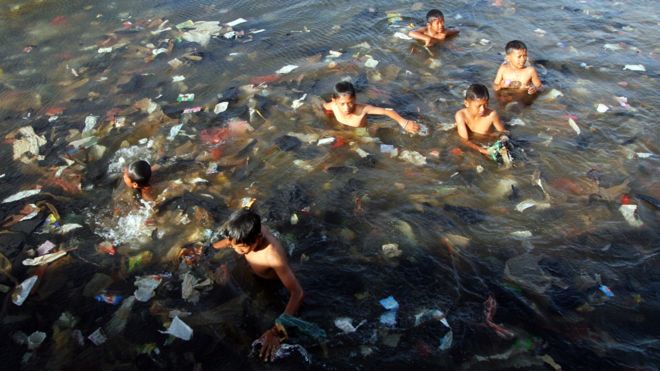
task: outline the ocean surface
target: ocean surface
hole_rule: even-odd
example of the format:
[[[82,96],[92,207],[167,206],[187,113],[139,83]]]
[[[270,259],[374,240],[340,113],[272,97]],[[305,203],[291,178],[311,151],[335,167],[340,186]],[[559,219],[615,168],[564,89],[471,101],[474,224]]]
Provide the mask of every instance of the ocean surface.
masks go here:
[[[653,1],[456,1],[452,3],[399,1],[39,1],[0,1],[0,200],[0,286],[4,300],[0,320],[0,369],[12,370],[395,369],[412,366],[421,369],[656,370],[660,365],[660,242],[659,223],[660,177],[658,4]],[[292,330],[289,353],[267,366],[252,353],[252,344],[282,312],[289,295],[281,285],[255,278],[242,258],[229,249],[194,258],[180,258],[182,249],[213,241],[222,222],[248,198],[282,243],[306,295],[298,317],[322,328],[327,336],[318,340]],[[464,92],[472,82],[490,86],[504,57],[504,45],[515,38],[524,41],[546,91],[520,104],[491,93],[490,107],[498,111],[515,145],[513,167],[501,165],[462,145],[453,125],[455,112],[463,107]],[[386,117],[371,116],[366,128],[341,127],[319,109],[338,81],[352,81],[359,102],[390,108],[429,127],[429,136],[411,136]],[[444,11],[447,27],[459,28],[459,36],[428,49],[399,35],[424,25],[426,12],[433,7]],[[121,180],[122,169],[139,158],[156,165],[152,180],[157,206],[136,202]],[[23,261],[47,250],[47,240],[67,256],[40,266],[25,266]],[[177,317],[194,331],[189,341],[163,333]],[[17,285],[35,275],[39,278],[24,302],[17,306]],[[153,294],[135,293],[137,279],[151,276],[158,284]],[[378,302],[392,295],[399,307],[389,311]],[[10,195],[33,189],[34,195],[13,201]],[[94,300],[101,293],[122,304]]]

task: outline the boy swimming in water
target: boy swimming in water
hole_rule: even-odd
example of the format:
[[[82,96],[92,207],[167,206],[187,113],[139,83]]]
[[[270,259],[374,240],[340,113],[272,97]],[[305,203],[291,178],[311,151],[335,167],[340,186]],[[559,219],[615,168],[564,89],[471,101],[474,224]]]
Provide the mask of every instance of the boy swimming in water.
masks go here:
[[[150,181],[152,173],[151,165],[147,162],[143,160],[139,160],[132,163],[126,168],[124,169],[123,178],[124,181],[127,186],[135,191],[136,197],[139,197],[147,201],[153,201],[153,197],[151,191]]]
[[[496,111],[488,108],[489,93],[487,88],[483,85],[479,84],[472,84],[466,91],[464,103],[466,107],[456,112],[455,117],[458,133],[465,145],[487,156],[492,157],[493,153],[488,148],[484,148],[471,141],[471,136],[485,138],[497,136],[505,133],[505,129]],[[496,132],[491,134],[491,127],[495,128]]]
[[[331,102],[323,103],[323,109],[328,116],[333,116],[340,123],[348,126],[357,127],[361,127],[366,125],[366,115],[384,115],[394,120],[406,131],[412,133],[418,133],[421,127],[413,120],[407,120],[403,118],[395,111],[369,105],[356,103],[356,93],[353,85],[349,82],[338,82],[335,86]]]
[[[433,45],[433,44],[458,34],[460,30],[454,29],[445,29],[445,22],[443,13],[437,9],[432,9],[426,14],[427,26],[409,32],[409,36],[415,39],[424,41],[426,47]]]
[[[304,294],[301,286],[288,263],[286,254],[280,243],[270,232],[266,227],[262,226],[260,216],[251,210],[245,208],[233,213],[225,224],[223,232],[226,238],[211,245],[216,249],[225,248],[231,248],[240,255],[244,256],[254,273],[261,278],[270,279],[279,279],[290,294],[289,300],[284,310],[284,314],[295,316],[302,302]],[[286,338],[286,331],[281,325],[277,324],[267,331],[259,338],[263,343],[260,353],[261,359],[273,361],[281,341]]]
[[[514,40],[506,44],[505,50],[506,54],[506,61],[500,66],[493,84],[496,92],[502,89],[508,89],[527,90],[527,93],[531,95],[542,90],[543,87],[536,70],[533,66],[527,66],[527,47],[522,41]]]

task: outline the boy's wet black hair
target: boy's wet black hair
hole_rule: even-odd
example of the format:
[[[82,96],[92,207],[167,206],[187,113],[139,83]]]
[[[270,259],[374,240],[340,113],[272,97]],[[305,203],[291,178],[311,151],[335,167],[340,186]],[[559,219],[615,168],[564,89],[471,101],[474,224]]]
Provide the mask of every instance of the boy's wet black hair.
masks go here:
[[[343,81],[336,84],[334,90],[332,97],[335,99],[340,97],[341,96],[349,96],[354,98],[356,96],[356,92],[354,87],[353,84],[347,81]]]
[[[444,18],[444,14],[439,10],[437,9],[433,9],[429,11],[428,11],[426,15],[427,24],[428,23],[435,19]]]
[[[250,209],[244,208],[243,209],[236,211],[230,216],[228,221],[224,224],[222,232],[225,238],[230,238],[234,243],[240,244],[253,245],[261,234],[261,219],[259,215]]]
[[[471,84],[468,88],[465,94],[465,100],[473,100],[484,99],[489,100],[489,93],[487,87],[481,84]]]
[[[139,160],[130,164],[128,168],[128,175],[131,180],[136,183],[141,187],[149,186],[149,182],[151,177],[151,165],[147,162],[143,160]]]
[[[526,52],[527,48],[526,46],[522,41],[516,40],[512,40],[506,44],[505,49],[506,54],[510,54],[513,50],[525,50]]]

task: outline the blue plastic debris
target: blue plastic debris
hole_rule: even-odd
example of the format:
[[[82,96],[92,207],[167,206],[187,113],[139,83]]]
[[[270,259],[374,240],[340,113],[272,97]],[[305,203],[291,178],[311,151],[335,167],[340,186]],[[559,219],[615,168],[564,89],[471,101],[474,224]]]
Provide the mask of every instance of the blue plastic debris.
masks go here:
[[[379,303],[387,310],[397,310],[399,307],[399,303],[392,297],[394,296],[390,296],[388,297],[380,300]]]
[[[613,297],[615,296],[613,292],[609,289],[610,288],[604,285],[601,285],[599,288],[601,292],[602,292],[608,297]]]
[[[397,311],[395,310],[390,310],[383,313],[380,317],[380,323],[387,326],[395,326],[396,324],[396,317]]]

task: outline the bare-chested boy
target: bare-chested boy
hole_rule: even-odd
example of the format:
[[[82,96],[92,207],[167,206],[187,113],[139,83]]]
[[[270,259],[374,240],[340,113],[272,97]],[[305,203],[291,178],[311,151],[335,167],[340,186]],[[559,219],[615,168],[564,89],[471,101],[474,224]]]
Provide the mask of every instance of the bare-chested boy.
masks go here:
[[[443,13],[437,9],[432,9],[426,14],[427,26],[409,32],[409,36],[415,39],[424,41],[426,47],[433,45],[433,44],[458,34],[460,30],[454,29],[445,29],[445,22]]]
[[[506,89],[527,90],[528,95],[534,94],[543,88],[542,84],[536,70],[533,66],[527,66],[527,47],[522,41],[514,40],[506,44],[505,50],[506,54],[506,61],[500,67],[494,81],[494,88],[496,92],[502,89]]]
[[[233,213],[223,227],[226,238],[213,244],[214,249],[231,248],[240,255],[244,256],[253,271],[257,276],[267,279],[279,279],[290,294],[289,300],[284,310],[284,314],[291,315],[296,314],[303,300],[303,289],[289,266],[286,254],[279,241],[262,225],[260,216],[251,210],[245,208]],[[260,354],[263,359],[273,361],[281,341],[286,336],[286,332],[276,324],[265,332],[260,338],[263,343]]]
[[[333,116],[341,124],[354,127],[362,127],[366,125],[366,119],[367,115],[384,115],[394,120],[406,131],[412,133],[419,133],[420,127],[415,121],[402,118],[396,111],[364,104],[360,104],[356,102],[356,93],[353,85],[349,82],[340,82],[336,84],[331,101],[323,104],[323,109],[328,116]]]
[[[472,84],[466,91],[464,103],[465,107],[456,113],[455,117],[458,133],[465,145],[491,158],[492,154],[487,149],[480,146],[472,141],[473,137],[485,138],[498,136],[504,133],[505,129],[496,111],[488,108],[489,95],[488,90],[484,85],[478,84]],[[491,133],[491,127],[495,127],[496,133]]]

